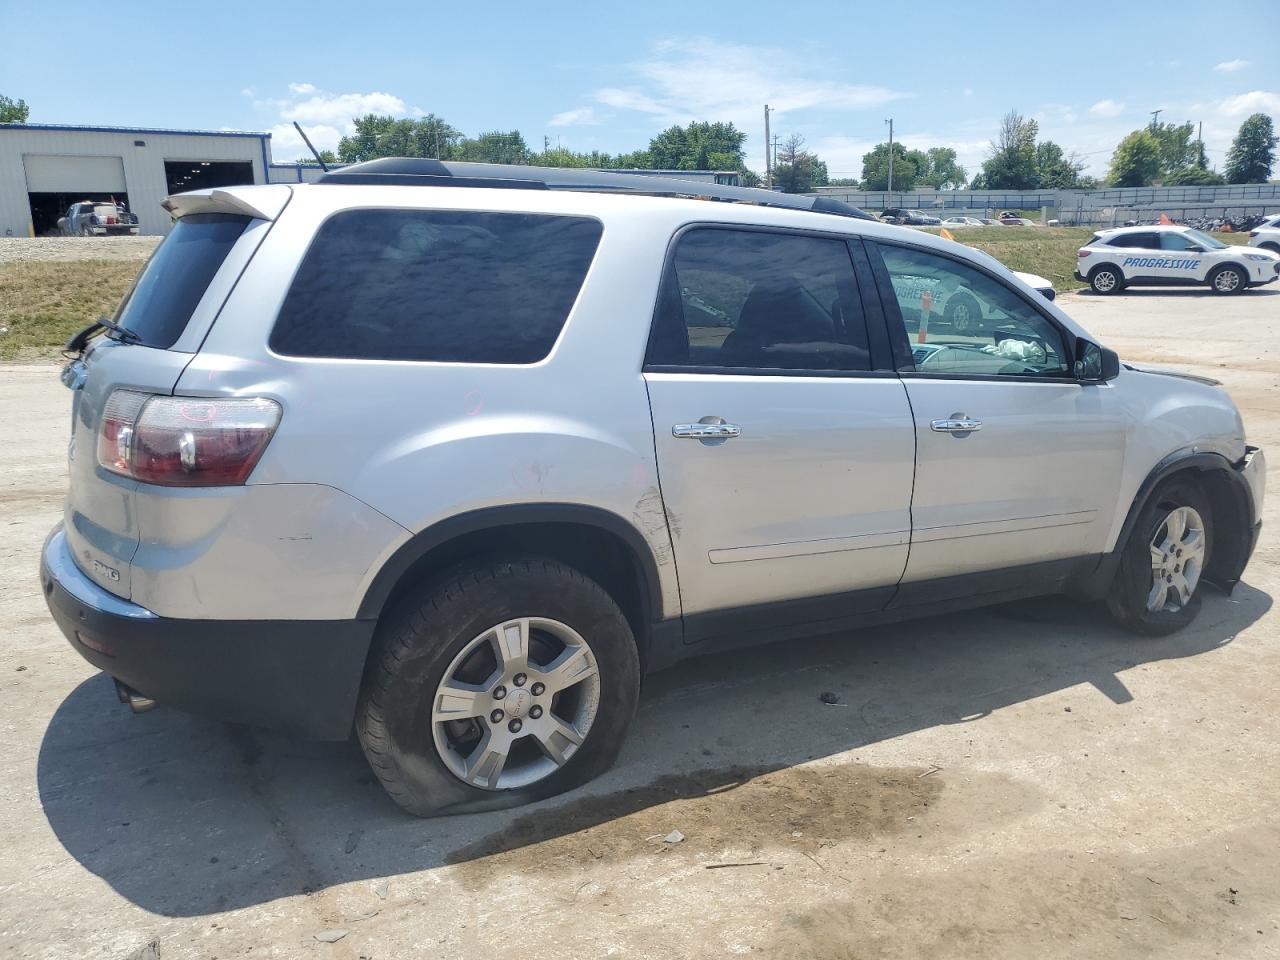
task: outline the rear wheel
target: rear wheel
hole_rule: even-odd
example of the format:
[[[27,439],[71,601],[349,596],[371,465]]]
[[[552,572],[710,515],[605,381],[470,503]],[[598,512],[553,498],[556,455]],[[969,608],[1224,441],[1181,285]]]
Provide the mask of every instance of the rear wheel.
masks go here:
[[[1189,481],[1175,479],[1159,489],[1144,508],[1125,548],[1107,601],[1110,612],[1126,628],[1149,635],[1164,635],[1182,628],[1194,620],[1200,608],[1200,585],[1212,546],[1212,520],[1208,502],[1198,486]]]
[[[635,641],[625,616],[603,588],[574,569],[547,558],[496,559],[459,569],[389,615],[380,630],[357,715],[357,733],[371,766],[392,798],[408,812],[421,816],[509,807],[561,793],[603,772],[614,761],[636,708],[640,668]]]
[[[1228,295],[1239,293],[1246,289],[1248,285],[1248,277],[1242,268],[1232,265],[1227,265],[1219,268],[1212,273],[1209,278],[1209,283],[1214,293]]]
[[[1102,265],[1095,268],[1089,275],[1090,286],[1094,293],[1101,295],[1110,295],[1118,292],[1124,288],[1124,280],[1119,268],[1112,265]]]

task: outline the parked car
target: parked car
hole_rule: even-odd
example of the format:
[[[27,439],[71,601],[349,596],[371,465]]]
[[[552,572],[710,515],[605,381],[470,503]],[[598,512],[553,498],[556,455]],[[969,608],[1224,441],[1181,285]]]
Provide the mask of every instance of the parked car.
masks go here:
[[[981,218],[970,216],[953,216],[945,218],[941,222],[942,227],[951,228],[981,227],[985,225]]]
[[[1280,252],[1268,249],[1229,245],[1193,228],[1176,225],[1150,225],[1136,228],[1121,228],[1099,231],[1079,250],[1075,277],[1088,283],[1095,293],[1106,295],[1122,292],[1128,285],[1206,285],[1217,294],[1237,294],[1250,287],[1273,283],[1280,274]]]
[[[130,212],[122,205],[116,203],[86,201],[72,204],[65,216],[57,221],[59,232],[68,236],[135,235],[139,233],[139,221],[137,215]]]
[[[919,210],[902,208],[888,208],[882,212],[881,217],[882,222],[888,222],[903,225],[937,225],[941,222],[939,218],[925,213]]]
[[[1027,218],[1015,217],[1003,217],[999,220],[1000,224],[1006,226],[1039,226],[1035,222]]]
[[[1127,367],[1061,310],[986,254],[916,231],[796,208],[774,194],[648,178],[420,160],[379,160],[330,173],[314,184],[226,187],[170,197],[175,224],[114,316],[72,338],[63,380],[74,392],[66,517],[42,547],[41,585],[54,619],[79,655],[115,678],[120,698],[140,710],[158,703],[327,739],[357,735],[374,772],[396,802],[415,815],[499,808],[554,795],[594,777],[614,762],[636,709],[642,676],[696,655],[1052,593],[1104,600],[1119,623],[1142,634],[1169,634],[1195,619],[1207,581],[1231,590],[1257,539],[1266,469],[1227,393],[1208,381]],[[995,325],[982,337],[930,323],[947,291],[963,291]]]
[[[1280,214],[1267,217],[1249,232],[1248,245],[1280,254]]]

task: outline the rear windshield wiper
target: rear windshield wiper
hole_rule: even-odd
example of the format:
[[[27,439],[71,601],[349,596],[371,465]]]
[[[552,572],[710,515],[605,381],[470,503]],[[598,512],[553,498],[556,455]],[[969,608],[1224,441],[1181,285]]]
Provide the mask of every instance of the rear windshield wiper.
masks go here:
[[[99,330],[105,329],[116,339],[123,343],[132,344],[141,342],[141,337],[134,332],[120,325],[114,320],[104,316],[99,318],[74,335],[68,342],[64,349],[65,353],[79,355],[83,352],[90,338]]]

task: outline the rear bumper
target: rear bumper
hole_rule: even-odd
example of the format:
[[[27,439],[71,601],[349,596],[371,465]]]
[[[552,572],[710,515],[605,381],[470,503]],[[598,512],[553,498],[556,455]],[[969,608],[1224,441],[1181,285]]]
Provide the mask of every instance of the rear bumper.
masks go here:
[[[308,737],[340,740],[349,736],[374,621],[257,620],[251,621],[177,619],[163,617],[103,590],[77,568],[60,524],[46,539],[41,560],[40,583],[53,618],[75,650],[90,663],[157,703],[240,723],[268,726]]]

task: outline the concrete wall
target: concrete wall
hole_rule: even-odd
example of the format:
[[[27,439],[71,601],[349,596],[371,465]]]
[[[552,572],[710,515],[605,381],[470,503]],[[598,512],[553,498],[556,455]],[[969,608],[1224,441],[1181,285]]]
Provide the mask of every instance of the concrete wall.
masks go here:
[[[0,235],[26,236],[32,229],[24,157],[32,155],[118,157],[122,160],[130,209],[139,216],[141,235],[163,235],[169,231],[170,218],[160,204],[167,194],[164,161],[228,160],[253,163],[254,183],[266,183],[269,162],[269,134],[178,131],[140,129],[27,125],[0,125]]]

